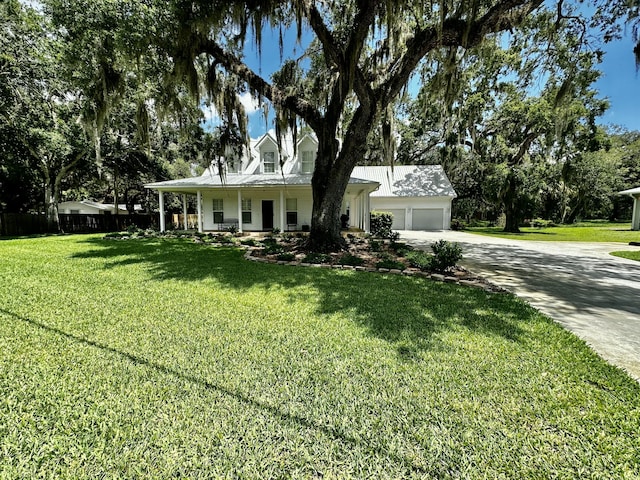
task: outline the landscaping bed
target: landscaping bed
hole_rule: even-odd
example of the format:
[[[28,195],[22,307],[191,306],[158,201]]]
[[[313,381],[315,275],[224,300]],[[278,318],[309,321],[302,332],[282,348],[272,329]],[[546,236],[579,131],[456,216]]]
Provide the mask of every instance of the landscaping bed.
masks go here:
[[[200,245],[244,247],[247,251],[245,256],[247,260],[295,266],[332,268],[339,269],[418,276],[448,283],[454,283],[481,288],[493,292],[506,292],[505,289],[455,263],[463,256],[457,245],[445,241],[435,242],[441,248],[432,254],[415,249],[410,245],[399,241],[373,237],[367,234],[345,234],[345,247],[343,251],[326,254],[307,251],[306,246],[306,235],[301,233],[275,233],[251,235],[240,235],[233,233],[202,233],[183,231],[172,231],[161,233],[150,230],[139,230],[133,229],[127,232],[106,234],[105,239],[117,239],[121,240],[159,237],[189,239]]]

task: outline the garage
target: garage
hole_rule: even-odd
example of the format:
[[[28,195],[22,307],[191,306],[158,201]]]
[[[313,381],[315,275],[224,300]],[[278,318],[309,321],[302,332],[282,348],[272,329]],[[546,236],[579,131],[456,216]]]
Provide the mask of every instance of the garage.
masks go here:
[[[387,166],[359,166],[354,168],[352,176],[359,179],[378,182],[380,187],[369,194],[370,201],[369,206],[371,211],[389,212],[393,214],[392,230],[396,231],[407,230],[446,230],[450,228],[452,202],[456,194],[441,165],[396,165],[392,168]]]
[[[388,210],[393,216],[392,230],[405,230],[405,209],[390,209]]]
[[[425,208],[414,208],[412,215],[412,230],[444,230],[443,225],[444,211],[440,208],[429,209]]]

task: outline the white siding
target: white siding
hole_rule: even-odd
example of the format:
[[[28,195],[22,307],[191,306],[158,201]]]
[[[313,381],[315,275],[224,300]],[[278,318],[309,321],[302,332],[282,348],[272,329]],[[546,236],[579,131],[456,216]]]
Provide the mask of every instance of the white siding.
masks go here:
[[[223,198],[223,209],[225,222],[232,219],[239,221],[238,214],[238,208],[237,189],[215,191],[207,191],[202,194],[203,227],[204,231],[214,231],[218,229],[218,225],[213,222],[213,198]],[[252,209],[252,223],[242,225],[244,231],[262,231],[262,200],[272,200],[274,204],[274,226],[281,229],[280,206],[280,191],[276,189],[268,190],[264,189],[256,190],[247,189],[241,190],[243,199],[251,199]],[[291,188],[285,191],[284,198],[296,198],[298,211],[298,229],[303,225],[310,225],[312,206],[312,198],[310,192],[302,192]],[[286,217],[284,228],[286,230]]]

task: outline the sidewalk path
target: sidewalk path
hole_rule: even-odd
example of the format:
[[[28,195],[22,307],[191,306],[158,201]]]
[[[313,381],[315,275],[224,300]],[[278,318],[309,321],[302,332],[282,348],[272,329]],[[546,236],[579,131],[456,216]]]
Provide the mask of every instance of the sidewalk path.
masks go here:
[[[432,242],[442,238],[462,245],[464,257],[460,264],[472,271],[509,290],[555,320],[584,340],[607,361],[624,369],[633,377],[640,382],[640,262],[614,257],[608,252],[624,250],[640,250],[640,248],[618,243],[544,242],[505,239],[451,231],[428,232],[402,231],[400,238],[417,247],[427,250]]]

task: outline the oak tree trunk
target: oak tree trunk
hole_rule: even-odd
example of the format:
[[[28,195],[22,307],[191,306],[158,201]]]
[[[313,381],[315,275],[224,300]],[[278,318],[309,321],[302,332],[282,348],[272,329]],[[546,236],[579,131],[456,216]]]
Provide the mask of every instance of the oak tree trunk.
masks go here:
[[[518,188],[515,174],[511,172],[508,177],[506,187],[503,196],[504,209],[505,215],[505,225],[503,231],[511,233],[520,233],[519,225],[520,223],[520,211],[518,207],[518,195],[517,188]]]
[[[58,233],[60,230],[58,206],[58,203],[55,186],[47,181],[45,185],[45,212],[47,220],[47,231],[51,233]]]
[[[323,252],[334,252],[342,250],[346,245],[341,233],[340,215],[343,200],[351,174],[358,161],[363,158],[366,151],[366,138],[373,125],[376,106],[371,104],[361,104],[355,113],[341,146],[336,139],[336,134],[339,117],[333,118],[326,117],[322,128],[315,131],[318,141],[318,149],[312,183],[313,204],[310,234],[307,247],[310,251]]]

